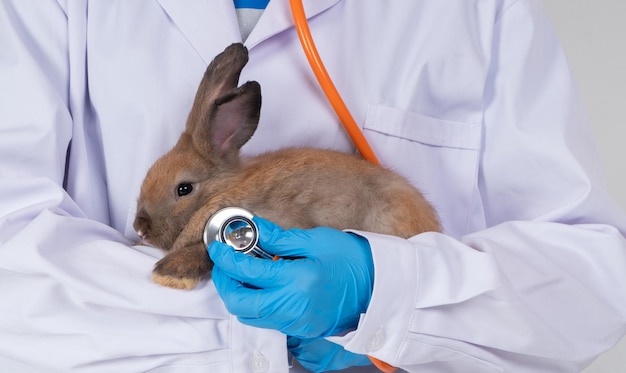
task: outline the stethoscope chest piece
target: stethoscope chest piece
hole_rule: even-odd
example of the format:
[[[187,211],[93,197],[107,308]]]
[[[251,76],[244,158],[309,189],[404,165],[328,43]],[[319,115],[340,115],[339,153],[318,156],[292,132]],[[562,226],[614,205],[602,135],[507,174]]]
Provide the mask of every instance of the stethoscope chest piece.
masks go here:
[[[227,244],[237,251],[250,255],[263,258],[270,258],[274,257],[258,247],[258,237],[259,233],[257,224],[252,220],[254,216],[251,212],[245,209],[237,207],[228,207],[218,211],[210,217],[205,226],[203,237],[204,244],[208,247],[211,242],[218,241]]]

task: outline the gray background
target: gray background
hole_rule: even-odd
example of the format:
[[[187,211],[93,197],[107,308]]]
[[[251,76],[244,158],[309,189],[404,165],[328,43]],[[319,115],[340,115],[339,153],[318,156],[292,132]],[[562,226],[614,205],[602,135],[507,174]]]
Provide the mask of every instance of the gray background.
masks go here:
[[[622,209],[626,212],[626,167],[623,161],[626,153],[623,142],[626,135],[626,120],[623,113],[626,109],[626,0],[544,0],[544,5],[561,40],[593,125],[596,139],[603,160],[609,190]],[[626,338],[620,344],[593,363],[584,373],[626,373]]]

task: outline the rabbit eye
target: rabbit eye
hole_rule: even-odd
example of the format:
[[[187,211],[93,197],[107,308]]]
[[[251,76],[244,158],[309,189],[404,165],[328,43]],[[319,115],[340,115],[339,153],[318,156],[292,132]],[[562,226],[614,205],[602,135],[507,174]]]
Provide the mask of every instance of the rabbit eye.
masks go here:
[[[182,183],[177,186],[177,195],[180,197],[185,196],[189,194],[193,191],[193,187],[192,184],[188,183]]]

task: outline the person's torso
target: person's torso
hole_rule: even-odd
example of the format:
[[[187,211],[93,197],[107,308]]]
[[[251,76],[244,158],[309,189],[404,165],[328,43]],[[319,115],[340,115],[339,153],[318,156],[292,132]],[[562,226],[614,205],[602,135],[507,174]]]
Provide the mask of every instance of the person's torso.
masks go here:
[[[482,227],[481,209],[476,190],[481,141],[482,95],[490,63],[491,27],[499,11],[500,2],[434,1],[399,2],[369,1],[366,6],[360,1],[319,1],[307,7],[310,27],[319,52],[337,88],[383,165],[400,173],[421,189],[440,214],[445,230],[456,237]],[[87,19],[87,78],[93,115],[84,125],[96,127],[101,141],[112,225],[130,237],[135,236],[131,226],[138,191],[146,171],[155,160],[173,146],[182,130],[200,79],[209,61],[228,45],[241,40],[235,12],[230,2],[207,2],[196,9],[177,1],[90,1]],[[240,81],[255,80],[261,84],[263,100],[259,126],[253,137],[242,149],[244,156],[289,146],[310,146],[354,152],[353,146],[311,72],[294,30],[286,2],[275,1],[270,3],[246,41],[250,56]]]

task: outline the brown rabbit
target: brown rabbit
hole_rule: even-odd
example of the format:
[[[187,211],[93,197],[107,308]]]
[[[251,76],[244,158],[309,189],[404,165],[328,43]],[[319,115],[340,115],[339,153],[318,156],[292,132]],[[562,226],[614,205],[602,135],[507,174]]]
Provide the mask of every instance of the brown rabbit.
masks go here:
[[[245,208],[286,228],[294,227],[307,228],[318,226],[369,231],[407,238],[422,232],[440,230],[435,211],[418,191],[399,175],[355,156],[333,151],[307,148],[289,148],[246,159],[239,158],[239,150],[255,132],[259,120],[261,100],[260,87],[257,82],[248,82],[238,88],[239,76],[248,59],[247,49],[241,44],[232,44],[213,60],[204,74],[185,128],[177,144],[150,168],[141,188],[134,227],[144,242],[169,251],[155,266],[152,278],[156,283],[175,288],[190,289],[211,272],[212,265],[202,241],[203,229],[210,216],[221,208],[232,206]]]

